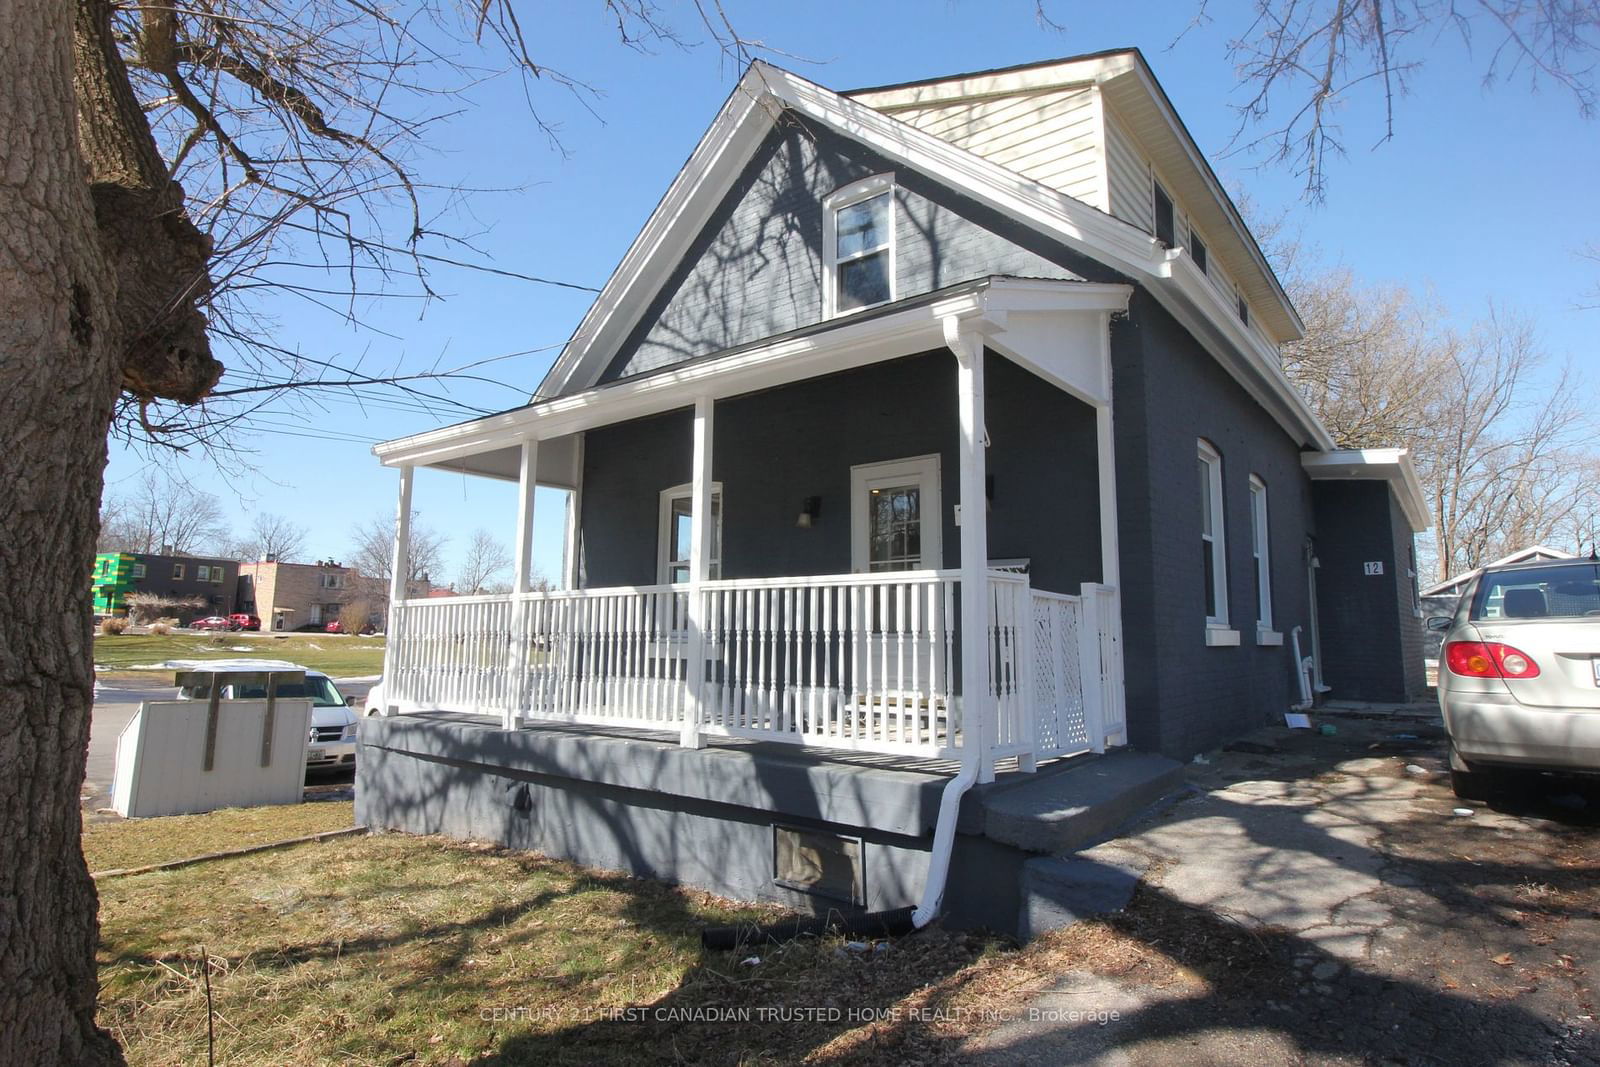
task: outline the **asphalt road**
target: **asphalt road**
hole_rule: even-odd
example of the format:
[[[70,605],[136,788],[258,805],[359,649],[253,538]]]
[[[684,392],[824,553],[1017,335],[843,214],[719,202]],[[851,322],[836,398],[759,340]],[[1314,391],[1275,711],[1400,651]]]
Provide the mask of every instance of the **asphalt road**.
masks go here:
[[[85,782],[81,793],[87,811],[109,806],[115,767],[115,755],[118,738],[143,702],[176,699],[176,688],[159,680],[116,680],[97,683],[87,755]],[[356,696],[358,706],[371,686],[370,682],[346,682],[335,678],[335,684],[343,694]],[[353,771],[315,771],[315,782],[333,782],[351,779]]]

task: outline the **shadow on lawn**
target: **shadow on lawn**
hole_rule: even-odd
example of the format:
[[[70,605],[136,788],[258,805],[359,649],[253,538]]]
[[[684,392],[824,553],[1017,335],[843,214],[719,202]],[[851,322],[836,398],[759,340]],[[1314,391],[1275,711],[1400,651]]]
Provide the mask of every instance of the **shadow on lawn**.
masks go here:
[[[1510,1004],[1356,970],[1313,943],[1283,931],[1248,929],[1214,912],[1182,903],[1156,889],[1143,886],[1129,909],[1105,921],[1110,930],[1169,964],[1191,971],[1203,980],[1202,992],[1174,996],[1132,986],[1135,1006],[1104,1026],[1091,1021],[1036,1028],[985,1053],[963,1053],[970,1029],[941,1020],[1023,1018],[1030,998],[1054,1007],[1046,985],[997,984],[983,968],[963,970],[977,955],[959,939],[936,929],[896,940],[886,954],[839,961],[827,943],[797,948],[836,963],[830,984],[803,985],[779,963],[769,978],[736,962],[749,952],[706,954],[678,988],[657,1002],[614,1017],[582,1021],[550,1031],[510,1033],[483,1063],[507,1067],[542,1064],[801,1062],[847,1031],[862,1031],[819,1058],[834,1063],[977,1062],[1078,1063],[1144,1043],[1167,1042],[1168,1054],[1215,1030],[1231,1031],[1230,1046],[1248,1060],[1250,1040],[1287,1043],[1304,1055],[1449,1063],[1519,1061],[1562,1062],[1596,1049],[1565,1045],[1548,1020]],[[1081,1011],[1104,1011],[1104,990],[1098,1004],[1093,991],[1060,1004]],[[875,980],[871,970],[884,957],[913,963]],[[934,988],[912,1008],[900,1004],[927,984]]]

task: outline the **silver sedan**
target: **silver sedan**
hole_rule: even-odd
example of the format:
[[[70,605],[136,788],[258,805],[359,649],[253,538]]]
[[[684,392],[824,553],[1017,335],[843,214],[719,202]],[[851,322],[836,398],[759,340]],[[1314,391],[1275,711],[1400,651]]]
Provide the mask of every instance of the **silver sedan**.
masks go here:
[[[1526,564],[1486,569],[1462,597],[1454,617],[1429,619],[1429,628],[1444,632],[1438,684],[1440,706],[1451,745],[1452,786],[1459,797],[1481,799],[1490,791],[1494,770],[1504,768],[1600,774],[1600,562],[1590,559]]]

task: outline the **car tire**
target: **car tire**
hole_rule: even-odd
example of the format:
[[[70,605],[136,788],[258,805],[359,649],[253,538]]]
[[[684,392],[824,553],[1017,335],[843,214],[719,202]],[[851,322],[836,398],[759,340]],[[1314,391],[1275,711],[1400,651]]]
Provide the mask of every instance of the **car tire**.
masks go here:
[[[1491,798],[1493,791],[1491,777],[1481,771],[1460,771],[1452,769],[1450,773],[1451,788],[1455,796],[1462,800],[1485,801]]]
[[[1468,764],[1451,745],[1449,750],[1448,761],[1452,791],[1458,799],[1484,801],[1491,799],[1498,785],[1498,778],[1493,772]]]

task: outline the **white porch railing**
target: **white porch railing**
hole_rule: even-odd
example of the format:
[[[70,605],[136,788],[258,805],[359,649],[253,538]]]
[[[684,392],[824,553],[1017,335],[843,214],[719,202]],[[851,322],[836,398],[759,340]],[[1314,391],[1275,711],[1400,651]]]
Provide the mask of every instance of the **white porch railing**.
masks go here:
[[[690,684],[699,685],[700,733],[905,755],[956,758],[971,740],[964,729],[959,622],[960,572],[952,570],[704,582],[701,587],[702,663],[690,670],[689,594],[684,586],[631,587],[406,601],[393,606],[384,701],[405,710],[452,710],[520,718],[678,730],[684,725]],[[991,759],[1014,756],[1026,761],[1103,748],[1121,673],[1113,630],[1114,601],[1107,587],[1085,586],[1081,597],[1031,590],[1026,575],[991,572],[987,579],[986,688],[995,713],[983,744]]]

